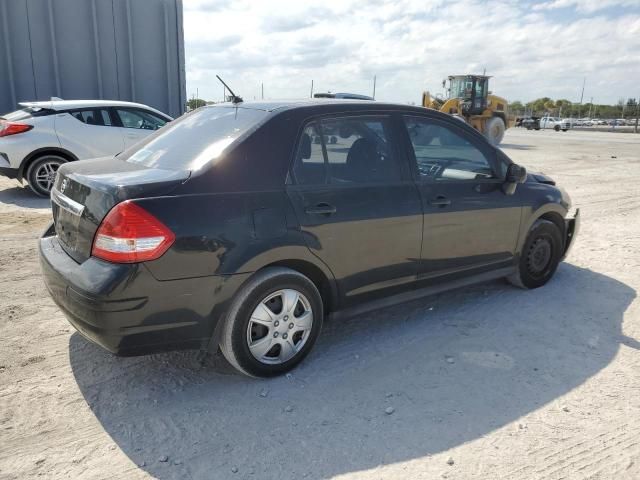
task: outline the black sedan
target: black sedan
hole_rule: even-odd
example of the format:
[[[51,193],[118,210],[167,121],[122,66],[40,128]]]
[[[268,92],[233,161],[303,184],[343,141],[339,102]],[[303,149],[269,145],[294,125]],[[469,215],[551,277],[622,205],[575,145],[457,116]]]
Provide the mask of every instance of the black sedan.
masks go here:
[[[545,175],[529,174],[462,121],[432,110],[402,105],[332,99],[281,103],[230,103],[202,108],[180,118],[116,157],[69,163],[59,169],[52,194],[53,223],[40,240],[40,257],[47,289],[74,326],[86,338],[117,354],[132,355],[183,348],[220,349],[236,369],[253,376],[271,376],[290,370],[306,356],[317,339],[325,316],[358,312],[476,282],[503,277],[523,288],[538,288],[549,281],[579,230],[579,216],[569,217],[570,198]]]

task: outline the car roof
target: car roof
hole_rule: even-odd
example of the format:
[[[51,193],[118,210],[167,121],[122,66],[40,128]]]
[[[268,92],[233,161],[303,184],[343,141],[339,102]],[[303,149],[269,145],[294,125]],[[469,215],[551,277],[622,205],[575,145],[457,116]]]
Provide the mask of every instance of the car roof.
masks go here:
[[[147,105],[131,102],[112,100],[57,100],[27,102],[20,102],[19,105],[25,107],[40,108],[58,111],[81,108],[104,107],[135,107],[150,110],[163,115],[168,117],[168,115]]]
[[[389,110],[397,110],[423,112],[427,111],[434,112],[435,110],[429,109],[419,106],[397,103],[373,101],[369,100],[329,98],[308,98],[304,99],[298,99],[247,101],[236,103],[227,102],[208,105],[202,108],[234,107],[261,110],[268,112],[299,109],[312,109],[315,107],[319,107],[324,110],[331,106],[346,110],[374,111]]]
[[[301,99],[270,101],[251,101],[235,103],[227,102],[204,106],[199,108],[239,108],[261,110],[273,116],[286,112],[296,111],[310,117],[317,115],[347,114],[351,113],[360,114],[390,112],[405,113],[431,117],[447,123],[458,125],[470,134],[484,138],[482,134],[465,122],[453,116],[434,109],[414,105],[363,100],[323,98],[306,98]]]

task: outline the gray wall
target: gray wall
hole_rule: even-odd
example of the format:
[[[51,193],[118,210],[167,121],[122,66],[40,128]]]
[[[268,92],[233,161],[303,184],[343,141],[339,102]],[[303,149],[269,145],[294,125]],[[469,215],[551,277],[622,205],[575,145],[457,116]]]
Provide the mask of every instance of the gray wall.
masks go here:
[[[186,99],[182,7],[182,0],[0,0],[0,114],[16,109],[19,101],[47,100],[54,96],[66,99],[108,99],[132,101],[148,104],[175,117],[183,113]]]

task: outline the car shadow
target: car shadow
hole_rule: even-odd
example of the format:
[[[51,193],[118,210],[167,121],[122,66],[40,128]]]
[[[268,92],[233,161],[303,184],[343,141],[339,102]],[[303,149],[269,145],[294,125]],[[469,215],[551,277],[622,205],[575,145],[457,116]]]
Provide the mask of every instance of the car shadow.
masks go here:
[[[50,199],[37,196],[31,190],[28,186],[15,186],[0,190],[0,203],[14,205],[22,208],[35,209],[46,209],[50,208]]]
[[[211,478],[251,478],[324,478],[435,454],[478,438],[556,400],[608,366],[622,343],[637,349],[640,343],[621,334],[624,312],[636,296],[635,290],[611,277],[564,263],[548,286],[532,291],[519,290],[499,281],[446,293],[344,320],[328,322],[312,354],[290,375],[262,381],[235,374],[220,355],[212,356],[201,365],[196,352],[181,352],[133,358],[116,358],[75,334],[70,338],[70,362],[77,384],[97,419],[123,452],[142,469],[158,479]]]

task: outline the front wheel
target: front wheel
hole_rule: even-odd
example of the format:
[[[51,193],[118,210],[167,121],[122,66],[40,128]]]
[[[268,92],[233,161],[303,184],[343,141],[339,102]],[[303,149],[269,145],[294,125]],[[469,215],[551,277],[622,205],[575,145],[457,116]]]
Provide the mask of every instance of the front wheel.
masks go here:
[[[541,287],[549,281],[555,272],[562,257],[563,247],[562,235],[558,227],[552,221],[538,219],[531,228],[522,250],[517,271],[507,278],[510,283],[521,288],[530,289]]]
[[[503,139],[505,132],[505,123],[501,118],[497,117],[492,117],[486,122],[485,126],[485,130],[484,134],[488,141],[493,145],[499,145]]]
[[[226,319],[221,338],[220,347],[227,360],[239,371],[251,376],[266,377],[282,374],[294,368],[311,350],[320,332],[324,316],[322,299],[315,285],[305,276],[293,270],[277,267],[271,267],[260,271],[241,288],[233,302]]]
[[[560,126],[556,125],[555,127],[554,125],[554,129],[556,132],[560,131]]]
[[[48,197],[53,186],[58,168],[68,161],[64,158],[56,155],[46,155],[33,161],[27,170],[26,179],[32,191],[38,195],[44,197]]]

